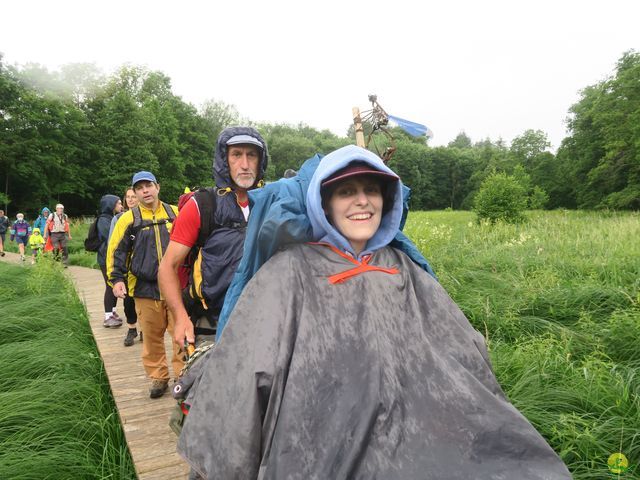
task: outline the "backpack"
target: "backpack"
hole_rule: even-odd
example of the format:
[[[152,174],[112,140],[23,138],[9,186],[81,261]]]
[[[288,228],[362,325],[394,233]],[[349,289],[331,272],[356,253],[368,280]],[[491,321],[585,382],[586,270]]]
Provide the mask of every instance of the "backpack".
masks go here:
[[[197,240],[187,258],[189,281],[183,292],[183,301],[188,314],[193,318],[203,315],[216,317],[219,312],[214,306],[207,304],[203,291],[207,289],[206,277],[203,273],[203,269],[209,267],[225,269],[229,266],[208,265],[202,251],[207,248],[207,243],[217,229],[224,228],[245,231],[247,222],[227,222],[223,224],[216,223],[215,216],[217,208],[217,188],[199,188],[193,195],[197,203],[200,216],[200,228]]]
[[[183,266],[188,274],[188,282],[182,293],[183,298],[183,302],[190,317],[195,313],[195,310],[201,299],[198,293],[198,281],[194,279],[194,269],[198,268],[201,263],[196,264],[201,249],[204,245],[206,240],[215,228],[215,224],[214,219],[216,207],[216,189],[203,187],[182,196],[189,197],[184,203],[193,196],[197,204],[200,217],[200,228],[197,240],[188,255]],[[196,274],[195,277],[201,279],[201,275]]]
[[[97,224],[100,217],[101,216],[97,216],[94,220],[90,226],[87,237],[84,241],[84,247],[86,251],[93,252],[98,252],[99,249],[102,243],[99,237],[98,233]]]
[[[200,231],[194,248],[199,249],[203,247],[207,239],[217,227],[215,223],[216,201],[217,192],[216,188],[199,188],[193,195],[198,206],[200,215]]]

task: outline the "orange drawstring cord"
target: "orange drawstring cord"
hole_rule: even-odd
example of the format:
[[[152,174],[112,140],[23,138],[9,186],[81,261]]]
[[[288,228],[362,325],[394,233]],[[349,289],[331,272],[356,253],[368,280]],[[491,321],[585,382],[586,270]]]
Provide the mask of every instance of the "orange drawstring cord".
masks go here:
[[[310,243],[322,245],[329,247],[337,254],[355,264],[355,267],[340,273],[335,274],[328,277],[329,283],[334,284],[342,283],[350,278],[365,272],[373,271],[377,271],[389,274],[398,274],[399,270],[396,268],[388,268],[373,266],[368,264],[371,258],[371,256],[364,257],[361,262],[354,258],[342,252],[333,246],[328,244],[317,242],[310,242]]]

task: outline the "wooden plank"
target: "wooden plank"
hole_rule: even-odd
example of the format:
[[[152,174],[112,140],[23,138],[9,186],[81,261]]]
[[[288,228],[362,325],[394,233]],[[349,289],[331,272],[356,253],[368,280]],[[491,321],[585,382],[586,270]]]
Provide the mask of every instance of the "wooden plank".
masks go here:
[[[173,466],[162,469],[152,471],[143,473],[139,475],[139,480],[159,480],[172,479],[187,478],[188,472],[188,468],[186,464],[177,466]]]
[[[137,469],[139,473],[143,473],[165,468],[174,466],[183,463],[182,458],[174,451],[173,453],[138,461],[136,465]]]

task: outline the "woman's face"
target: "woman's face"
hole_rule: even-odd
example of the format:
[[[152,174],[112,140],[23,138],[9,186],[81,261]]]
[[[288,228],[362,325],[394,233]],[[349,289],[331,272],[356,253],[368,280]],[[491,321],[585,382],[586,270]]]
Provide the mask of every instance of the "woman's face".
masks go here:
[[[121,200],[117,200],[117,201],[113,210],[114,214],[120,213],[123,209],[123,205]]]
[[[326,213],[331,223],[350,243],[356,254],[360,254],[365,247],[369,239],[373,237],[380,225],[382,216],[383,200],[380,182],[373,177],[364,175],[348,178],[338,184],[333,190],[327,204]]]
[[[128,189],[125,196],[125,201],[127,205],[128,209],[130,209],[135,208],[138,204],[138,200],[134,190],[132,189]]]

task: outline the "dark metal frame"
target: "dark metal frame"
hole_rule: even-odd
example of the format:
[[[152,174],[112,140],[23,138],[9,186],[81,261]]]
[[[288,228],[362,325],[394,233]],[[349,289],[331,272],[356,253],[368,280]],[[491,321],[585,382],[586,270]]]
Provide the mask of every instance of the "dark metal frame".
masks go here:
[[[388,128],[389,117],[387,113],[382,107],[377,100],[377,96],[373,94],[368,96],[368,98],[372,105],[372,109],[362,112],[361,117],[362,122],[367,124],[372,128],[366,140],[365,145],[368,148],[371,143],[380,157],[381,157],[386,165],[396,151],[396,143],[394,137]],[[381,153],[375,139],[378,132],[382,133],[391,142],[391,146],[386,147]]]

